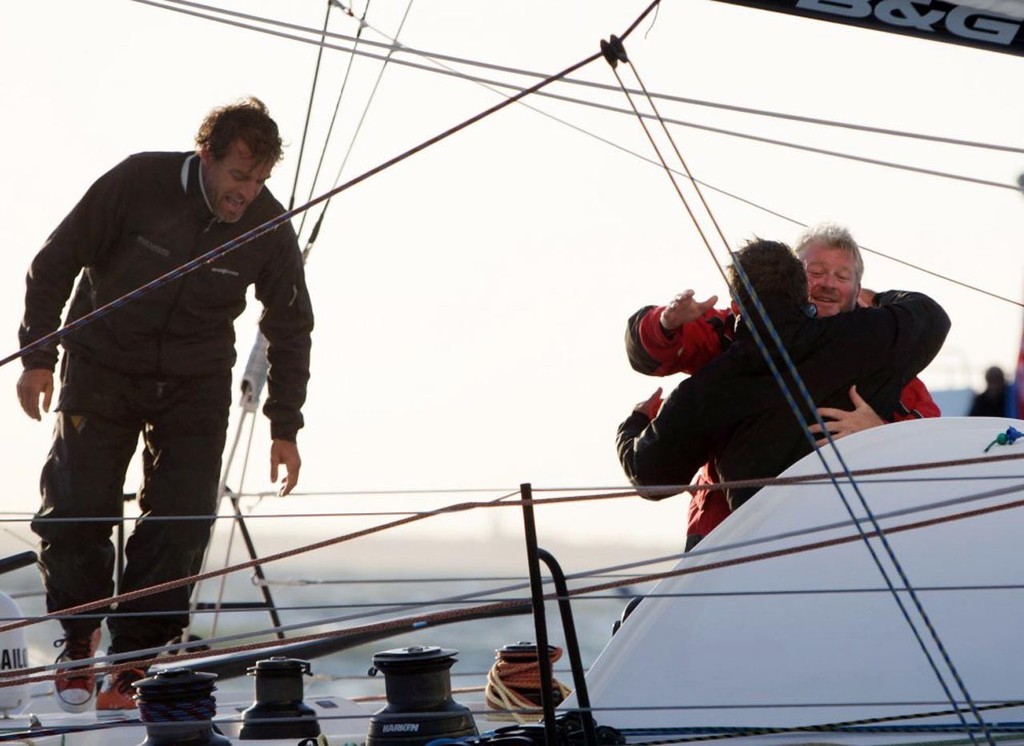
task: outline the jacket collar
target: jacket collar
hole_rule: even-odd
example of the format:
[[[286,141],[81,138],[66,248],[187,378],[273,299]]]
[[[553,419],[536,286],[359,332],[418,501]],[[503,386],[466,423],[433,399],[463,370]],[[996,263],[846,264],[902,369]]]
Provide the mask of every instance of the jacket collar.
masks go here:
[[[181,170],[181,183],[183,190],[193,203],[202,210],[204,217],[214,217],[215,215],[209,204],[201,176],[201,160],[197,154],[193,153],[185,158]]]

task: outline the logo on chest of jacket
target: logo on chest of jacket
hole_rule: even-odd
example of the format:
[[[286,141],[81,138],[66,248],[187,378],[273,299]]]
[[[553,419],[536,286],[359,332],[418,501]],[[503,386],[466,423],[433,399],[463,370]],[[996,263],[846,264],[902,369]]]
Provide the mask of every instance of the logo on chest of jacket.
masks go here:
[[[136,240],[139,244],[147,249],[164,257],[168,257],[172,254],[169,250],[159,245],[143,236],[136,236]]]

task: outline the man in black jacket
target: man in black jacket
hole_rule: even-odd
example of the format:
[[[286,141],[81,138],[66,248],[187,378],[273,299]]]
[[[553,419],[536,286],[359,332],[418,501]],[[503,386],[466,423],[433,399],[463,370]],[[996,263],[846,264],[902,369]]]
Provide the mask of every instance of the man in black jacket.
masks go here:
[[[893,411],[905,384],[925,368],[938,352],[949,330],[949,318],[936,302],[921,294],[893,290],[875,295],[875,306],[817,319],[808,299],[804,266],[785,244],[756,239],[735,253],[729,285],[770,349],[774,349],[763,322],[757,318],[751,298],[741,285],[734,263],[740,263],[817,407],[851,408],[848,392],[852,385],[875,411]],[[619,427],[617,444],[620,462],[634,486],[687,484],[702,464],[713,460],[723,481],[773,477],[811,451],[811,444],[757,348],[746,317],[728,350],[678,386],[660,408],[660,394],[639,405]],[[734,510],[756,490],[736,490],[727,495]],[[797,392],[792,379],[776,350],[771,354],[791,391]],[[806,421],[813,422],[813,413],[796,393],[793,394]],[[657,499],[669,493],[648,494]]]
[[[229,413],[232,370],[235,360],[233,320],[244,310],[249,285],[265,308],[259,326],[267,342],[269,396],[263,410],[271,421],[271,478],[283,467],[282,495],[290,492],[297,482],[301,462],[296,442],[307,385],[313,316],[295,233],[287,222],[188,274],[134,299],[63,338],[60,396],[53,445],[41,475],[42,505],[31,526],[41,539],[40,557],[50,612],[105,598],[113,593],[114,550],[109,537],[121,513],[126,470],[142,435],[143,482],[138,494],[142,516],[127,544],[122,594],[198,573],[212,525]],[[76,279],[78,283],[68,311],[68,321],[82,317],[285,212],[263,185],[283,152],[277,126],[260,100],[250,98],[212,111],[198,130],[194,153],[137,153],[98,179],[38,252],[28,272],[25,313],[18,336],[24,347],[55,331]],[[166,644],[187,626],[190,588],[184,587],[121,603],[108,620],[111,653],[129,653]],[[23,410],[37,421],[50,408],[58,349],[50,344],[25,354],[17,394]],[[100,638],[99,618],[63,618],[65,640],[58,662],[93,658]],[[96,685],[88,668],[76,668],[56,679],[57,702],[68,711],[80,711],[91,705]],[[133,707],[131,682],[145,674],[141,668],[123,672],[106,682],[96,704],[101,710]],[[190,520],[167,520],[167,516],[195,516]]]

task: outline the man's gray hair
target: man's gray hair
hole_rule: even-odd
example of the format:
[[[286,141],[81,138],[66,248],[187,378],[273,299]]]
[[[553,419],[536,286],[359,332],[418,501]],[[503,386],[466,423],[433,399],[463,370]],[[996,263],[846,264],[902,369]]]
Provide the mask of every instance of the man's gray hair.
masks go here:
[[[860,248],[849,229],[835,223],[826,222],[806,229],[799,238],[794,252],[802,261],[808,248],[813,244],[820,243],[833,248],[844,250],[854,258],[856,281],[859,287],[863,276],[864,266]]]

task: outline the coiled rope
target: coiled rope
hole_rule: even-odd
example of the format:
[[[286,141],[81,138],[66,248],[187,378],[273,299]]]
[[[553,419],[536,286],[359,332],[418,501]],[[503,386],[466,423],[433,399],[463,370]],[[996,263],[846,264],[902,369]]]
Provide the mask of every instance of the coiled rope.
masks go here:
[[[540,699],[542,688],[537,651],[535,647],[530,650],[513,650],[503,649],[496,652],[496,661],[488,672],[485,693],[486,703],[489,709],[495,711],[489,714],[490,718],[501,720],[513,720],[519,723],[532,722],[542,712]],[[557,692],[555,699],[557,704],[568,696],[572,689],[553,677],[552,686]],[[553,664],[561,658],[564,650],[555,646],[549,646],[549,660]]]

